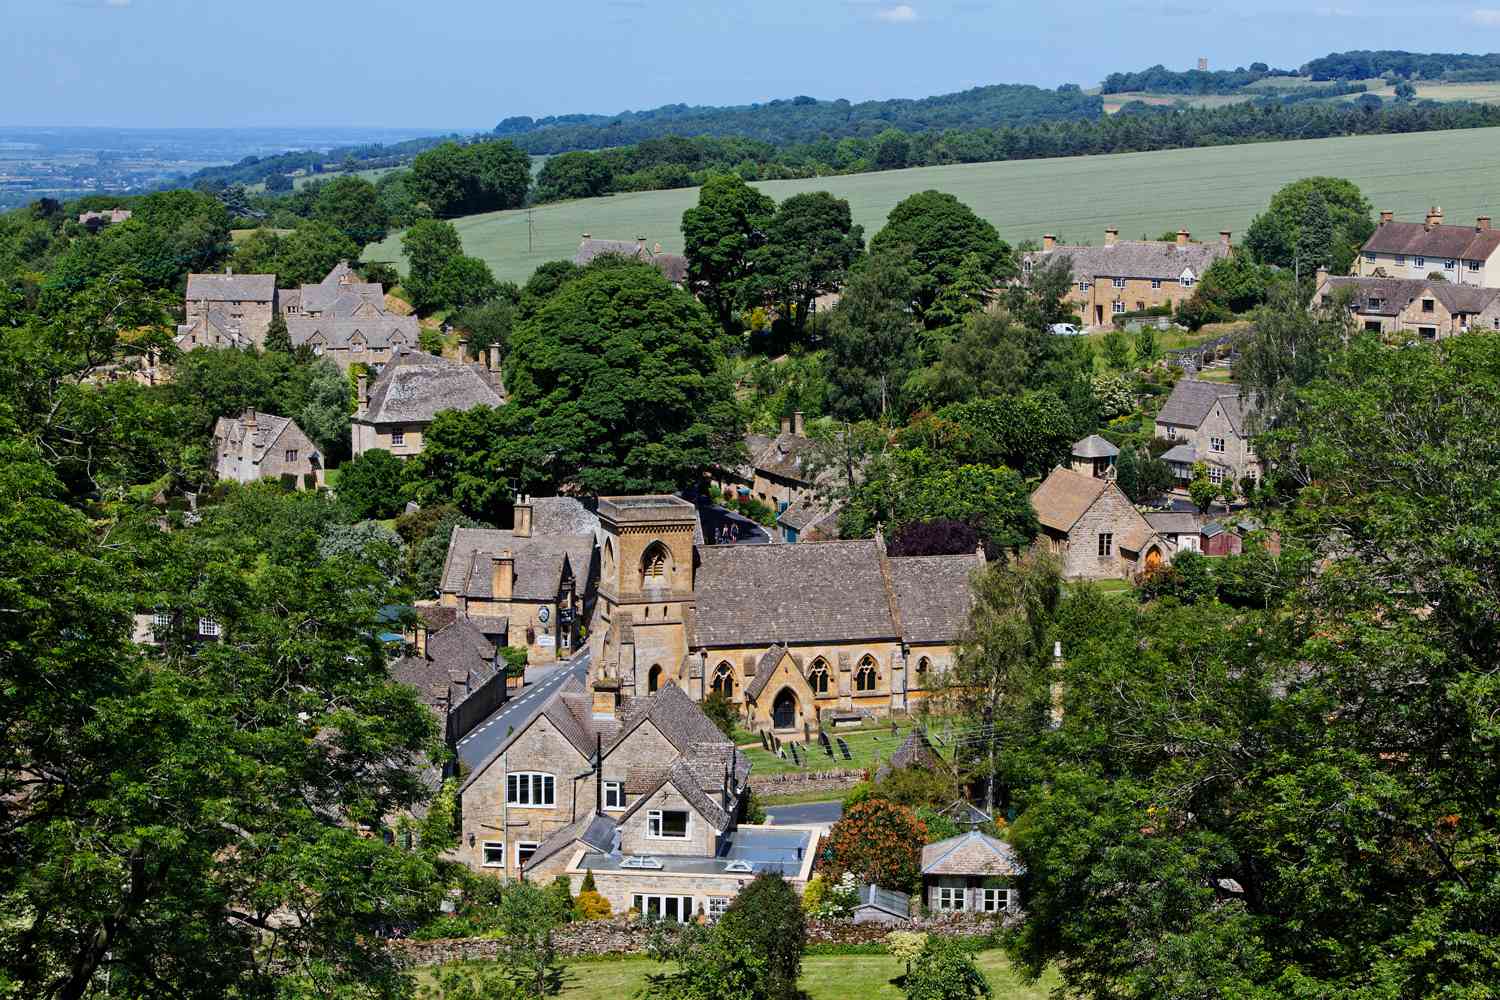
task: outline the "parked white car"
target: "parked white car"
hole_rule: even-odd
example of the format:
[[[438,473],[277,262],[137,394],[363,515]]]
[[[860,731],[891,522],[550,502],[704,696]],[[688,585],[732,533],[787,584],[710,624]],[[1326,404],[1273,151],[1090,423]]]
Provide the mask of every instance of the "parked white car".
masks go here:
[[[1066,323],[1056,323],[1051,326],[1051,332],[1057,335],[1072,336],[1079,335],[1081,331],[1074,324]]]

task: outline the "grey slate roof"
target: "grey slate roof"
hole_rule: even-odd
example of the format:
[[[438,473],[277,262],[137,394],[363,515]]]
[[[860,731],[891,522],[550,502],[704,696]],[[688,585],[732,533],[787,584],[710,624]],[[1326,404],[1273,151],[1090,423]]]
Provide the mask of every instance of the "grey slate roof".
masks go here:
[[[557,577],[552,571],[557,552],[565,553],[580,590],[590,574],[598,523],[597,516],[572,497],[532,498],[532,536],[519,538],[509,529],[455,528],[451,536],[440,584],[441,591],[486,598],[492,596],[488,558],[482,570],[476,570],[476,556],[492,556],[509,548],[516,560],[516,586],[528,593],[540,593],[541,584],[531,578],[549,581],[552,588],[546,596],[555,596]]]
[[[466,410],[480,405],[499,406],[505,401],[479,371],[470,365],[406,349],[399,349],[391,358],[369,389],[368,407],[353,418],[355,422],[371,424],[429,423],[440,410]]]
[[[275,296],[275,274],[189,274],[187,283],[186,300],[271,302]]]
[[[1144,515],[1154,531],[1167,535],[1198,534],[1199,530],[1199,519],[1197,515],[1187,512],[1163,511],[1161,512],[1149,512]]]
[[[286,321],[289,338],[294,347],[320,342],[334,349],[347,349],[358,335],[369,350],[384,350],[394,347],[413,347],[417,345],[420,331],[417,317],[383,313],[374,316],[360,317],[335,317],[287,316]]]
[[[675,684],[669,683],[653,694],[627,702],[621,713],[621,728],[615,742],[622,742],[636,726],[648,719],[677,750],[682,755],[691,750],[724,746],[733,749],[732,744],[706,715],[698,704]]]
[[[891,557],[889,563],[896,592],[903,638],[907,643],[949,643],[958,641],[967,624],[972,602],[971,575],[985,566],[982,557],[976,554]]]
[[[572,565],[570,550],[580,548],[579,536],[567,537],[538,537],[517,540],[512,552],[514,578],[512,592],[514,599],[542,601],[555,598],[559,592],[565,569],[571,570],[574,580],[585,581],[588,571],[587,563],[580,569]],[[493,599],[493,564],[499,550],[476,552],[470,561],[467,578],[459,592],[472,599]]]
[[[1195,446],[1190,442],[1184,442],[1176,445],[1161,455],[1161,460],[1168,463],[1181,463],[1190,465],[1196,462],[1198,458]]]
[[[1453,313],[1481,313],[1500,297],[1500,289],[1458,284],[1444,281],[1379,277],[1330,276],[1324,286],[1325,294],[1333,294],[1347,289],[1354,293],[1353,308],[1362,314],[1396,316],[1419,297],[1429,294]]]
[[[1107,440],[1096,434],[1092,434],[1072,445],[1071,456],[1082,458],[1102,458],[1115,457],[1120,454],[1119,449]]]
[[[1245,408],[1239,385],[1184,378],[1178,381],[1157,416],[1155,422],[1197,428],[1213,408],[1215,402],[1221,402],[1236,434],[1244,435]]]
[[[881,888],[871,883],[859,886],[856,909],[867,908],[886,913],[898,919],[904,920],[910,918],[910,896],[906,893]]]
[[[715,795],[705,790],[687,760],[680,757],[670,768],[662,772],[652,787],[635,794],[635,800],[617,821],[622,824],[632,815],[647,804],[656,791],[669,785],[675,789],[693,809],[719,832],[723,832],[730,825],[733,815]]]
[[[612,254],[636,259],[653,264],[670,282],[681,285],[687,278],[687,259],[683,255],[661,252],[658,244],[656,248],[649,248],[644,241],[599,239],[584,237],[572,261],[579,266],[586,266],[599,256]]]
[[[1042,526],[1067,533],[1109,487],[1109,481],[1069,469],[1059,467],[1054,469],[1032,495],[1031,501]]]
[[[710,546],[700,547],[694,646],[749,646],[788,642],[836,643],[878,638],[897,638],[901,632],[894,618],[894,598],[883,572],[881,547],[873,540],[798,543],[794,545]]]
[[[815,531],[835,539],[838,533],[836,519],[839,512],[837,508],[816,502],[807,503],[800,502],[792,504],[778,515],[777,524],[796,530],[800,535]]]
[[[1176,280],[1187,270],[1191,270],[1195,278],[1200,278],[1215,260],[1228,255],[1229,249],[1222,242],[1177,244],[1173,241],[1118,241],[1112,245],[1089,246],[1077,245],[1058,245],[1050,252],[1036,252],[1026,256],[1035,263],[1047,263],[1065,256],[1071,258],[1073,280],[1087,279],[1091,281],[1113,277]]]
[[[537,848],[527,866],[529,868],[538,864],[560,851],[576,843],[580,843],[596,853],[608,853],[613,847],[614,833],[618,825],[611,819],[591,811],[552,833]]]
[[[253,459],[258,461],[289,426],[296,426],[290,418],[258,411],[247,411],[237,417],[221,417],[216,420],[213,435],[217,451],[223,451],[226,444],[236,450],[244,449],[249,431],[246,421],[253,415],[256,422],[253,440],[249,442]]]
[[[1442,225],[1428,226],[1424,223],[1391,221],[1378,226],[1362,249],[1371,252],[1413,255],[1440,258],[1470,259],[1485,260],[1500,247],[1500,229],[1478,229],[1474,226]]]
[[[412,653],[395,661],[390,668],[393,679],[417,689],[423,701],[441,715],[460,703],[473,691],[496,674],[498,669],[495,663],[495,647],[472,623],[456,615],[452,621],[428,632],[425,657]]]
[[[922,875],[1016,875],[1022,873],[1023,869],[1013,849],[1005,842],[976,830],[970,830],[964,834],[924,846],[922,853]]]

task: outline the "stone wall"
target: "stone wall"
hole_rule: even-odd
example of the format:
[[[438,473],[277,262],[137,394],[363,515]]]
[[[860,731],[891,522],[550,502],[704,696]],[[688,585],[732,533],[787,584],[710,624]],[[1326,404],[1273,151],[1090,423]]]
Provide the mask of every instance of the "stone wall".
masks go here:
[[[752,773],[749,783],[756,796],[795,794],[819,791],[840,791],[849,789],[865,779],[865,771],[858,769],[846,769],[815,772],[790,772],[757,776]]]

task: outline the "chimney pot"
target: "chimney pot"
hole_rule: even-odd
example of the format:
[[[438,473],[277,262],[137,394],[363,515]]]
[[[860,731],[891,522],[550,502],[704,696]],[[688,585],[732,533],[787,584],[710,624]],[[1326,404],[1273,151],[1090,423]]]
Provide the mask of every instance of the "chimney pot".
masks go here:
[[[804,416],[803,412],[799,410],[794,412],[793,423],[793,433],[798,436],[805,436],[805,429]]]
[[[1430,208],[1426,218],[1426,224],[1429,228],[1442,224],[1443,216],[1442,209],[1438,206],[1434,206]]]
[[[529,498],[524,495],[518,495],[515,499],[513,507],[513,536],[519,538],[531,538],[533,527],[533,507]]]
[[[1382,210],[1379,214],[1380,225],[1384,225],[1393,221],[1393,212],[1390,210]]]
[[[1489,230],[1491,227],[1491,217],[1487,215],[1477,217],[1476,225],[1476,229],[1480,231]]]
[[[1115,245],[1118,239],[1118,235],[1119,231],[1117,227],[1112,226],[1105,229],[1105,246],[1111,246]]]
[[[783,416],[781,419],[781,434],[791,434],[791,418],[787,416]]]
[[[1329,276],[1329,273],[1326,267],[1319,267],[1316,272],[1315,280],[1318,287],[1320,287],[1325,283]]]
[[[1050,233],[1043,236],[1043,252],[1052,252],[1056,244],[1056,239],[1055,235]]]
[[[1219,232],[1220,239],[1223,246],[1228,247],[1232,244],[1232,231],[1226,229]]]

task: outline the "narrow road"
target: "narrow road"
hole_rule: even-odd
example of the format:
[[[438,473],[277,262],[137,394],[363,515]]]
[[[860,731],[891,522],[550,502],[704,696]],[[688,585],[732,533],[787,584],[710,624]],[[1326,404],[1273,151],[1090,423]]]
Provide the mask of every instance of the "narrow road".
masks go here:
[[[497,709],[492,715],[459,741],[456,750],[458,758],[466,767],[473,768],[494,754],[512,731],[521,728],[537,713],[549,697],[571,677],[577,677],[581,683],[586,679],[590,652],[585,647],[563,666],[556,669],[541,680],[522,689],[521,693]]]
[[[772,806],[767,807],[767,823],[771,825],[830,826],[839,821],[842,815],[842,803],[837,800]]]

